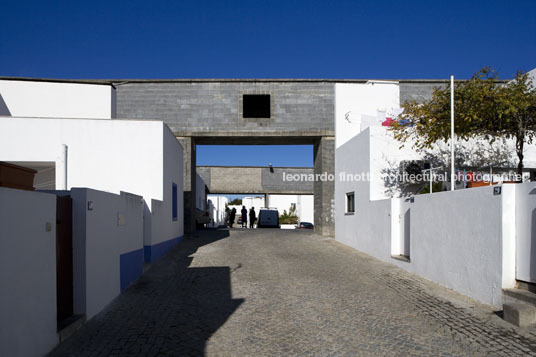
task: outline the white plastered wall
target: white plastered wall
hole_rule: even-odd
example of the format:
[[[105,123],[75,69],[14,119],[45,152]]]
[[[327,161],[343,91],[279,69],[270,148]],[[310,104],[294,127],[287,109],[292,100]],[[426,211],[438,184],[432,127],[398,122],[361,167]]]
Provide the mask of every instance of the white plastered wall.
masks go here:
[[[179,238],[184,235],[184,201],[183,178],[183,151],[182,147],[176,138],[171,132],[167,126],[162,126],[161,137],[163,137],[163,145],[161,151],[163,154],[163,176],[161,180],[164,190],[163,199],[150,201],[153,209],[151,223],[152,237],[149,243],[146,239],[144,245],[152,245],[172,239]],[[177,219],[173,221],[172,212],[172,185],[174,182],[177,186],[177,209]]]
[[[148,202],[152,199],[163,200],[163,123],[155,121],[112,120],[55,119],[39,118],[0,118],[0,161],[35,162],[56,162],[56,189],[63,189],[64,165],[62,144],[68,145],[67,189],[74,187],[88,187],[117,194],[121,191],[130,192],[140,195]]]
[[[314,195],[295,195],[273,194],[269,194],[269,203],[270,207],[278,209],[280,216],[286,210],[288,214],[291,204],[296,204],[296,213],[298,216],[300,221],[314,223]]]
[[[502,302],[502,289],[513,285],[513,228],[506,223],[512,218],[515,202],[515,190],[508,185],[504,185],[504,190],[501,195],[493,195],[493,187],[486,187],[416,196],[410,205],[410,262],[405,262],[392,258],[392,240],[398,236],[392,231],[400,229],[396,215],[399,210],[392,209],[392,205],[398,205],[399,199],[371,200],[371,184],[366,181],[352,182],[338,180],[339,172],[360,172],[370,170],[370,159],[374,138],[368,129],[336,150],[335,212],[336,216],[335,234],[337,240],[373,256],[478,300],[499,307]],[[355,192],[355,210],[354,214],[346,212],[346,196],[348,192]]]
[[[120,292],[120,255],[126,253],[143,249],[143,208],[140,196],[124,193],[117,195],[106,192],[83,188],[73,188],[70,193],[73,201],[73,272],[74,294],[74,314],[85,314],[88,320],[94,316],[110,303]],[[140,268],[144,261],[140,259]]]
[[[400,98],[398,82],[376,81],[370,81],[366,83],[339,83],[335,84],[335,115],[336,149],[374,122],[378,126],[387,117],[392,117],[398,114],[400,110]]]
[[[31,356],[44,355],[58,343],[56,313],[56,195],[4,188],[0,188],[0,240],[2,244],[0,251],[0,260],[2,268],[0,272],[0,282],[2,293],[0,293],[0,356]],[[48,222],[50,226],[50,232],[45,228]]]
[[[45,117],[68,118],[85,118],[108,119],[115,117],[115,90],[111,85],[101,84],[61,83],[57,82],[14,80],[0,80],[0,93],[2,104],[0,110],[0,115],[19,117]]]

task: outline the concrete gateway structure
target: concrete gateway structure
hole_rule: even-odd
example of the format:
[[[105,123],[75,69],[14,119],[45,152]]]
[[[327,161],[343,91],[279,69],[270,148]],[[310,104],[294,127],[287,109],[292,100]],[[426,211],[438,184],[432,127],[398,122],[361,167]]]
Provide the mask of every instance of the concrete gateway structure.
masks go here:
[[[127,80],[102,81],[98,83],[112,83],[116,89],[117,117],[142,120],[149,119],[163,120],[171,129],[184,147],[184,176],[186,230],[193,230],[195,226],[194,217],[188,215],[196,207],[191,192],[195,192],[196,145],[203,144],[247,145],[310,144],[314,146],[314,174],[334,174],[335,150],[335,115],[343,115],[348,111],[339,104],[344,97],[336,90],[336,84],[371,86],[386,81],[306,79],[190,79],[168,80]],[[324,235],[334,235],[334,181],[320,181],[313,182],[314,204],[314,223],[318,232]],[[430,96],[434,87],[446,85],[448,81],[438,80],[402,80],[388,82],[396,85],[397,96],[402,100],[415,99],[419,100]],[[356,99],[368,100],[367,96]]]
[[[430,97],[435,87],[448,85],[448,80],[270,79],[154,79],[56,80],[0,77],[0,116],[43,116],[43,108],[54,116],[80,117],[74,108],[83,107],[85,116],[140,120],[160,120],[167,124],[182,145],[184,152],[184,208],[186,232],[195,230],[195,217],[190,213],[196,210],[196,146],[205,144],[220,145],[257,145],[308,144],[314,146],[314,175],[334,175],[335,149],[368,126],[381,125],[381,121],[397,114],[401,103],[410,100],[421,100]],[[312,183],[314,198],[314,223],[319,234],[334,236],[334,180],[316,180]],[[37,90],[44,85],[58,87],[44,96]],[[88,84],[101,88],[99,93],[91,93]],[[33,96],[32,106],[24,105],[27,96]],[[32,115],[34,106],[41,115]],[[64,105],[67,101],[76,105]]]

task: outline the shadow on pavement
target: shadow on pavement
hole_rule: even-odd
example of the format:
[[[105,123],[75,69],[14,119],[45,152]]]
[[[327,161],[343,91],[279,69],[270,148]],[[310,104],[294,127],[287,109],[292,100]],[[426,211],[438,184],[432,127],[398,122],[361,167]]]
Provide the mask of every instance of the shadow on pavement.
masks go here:
[[[186,238],[164,257],[153,265],[139,280],[130,287],[105,310],[91,320],[68,340],[53,351],[49,355],[79,355],[87,352],[102,355],[122,354],[165,355],[183,355],[200,356],[204,355],[206,342],[215,331],[224,324],[227,320],[242,303],[245,299],[233,299],[231,295],[231,267],[190,267],[193,254],[201,247],[229,236],[228,230],[207,230]]]

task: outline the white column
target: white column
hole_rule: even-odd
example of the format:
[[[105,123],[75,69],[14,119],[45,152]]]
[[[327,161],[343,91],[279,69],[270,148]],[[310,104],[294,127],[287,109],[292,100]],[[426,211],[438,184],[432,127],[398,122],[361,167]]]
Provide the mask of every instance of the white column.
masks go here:
[[[451,75],[451,191],[455,191],[455,166],[454,168],[455,160],[455,139],[454,134],[455,136],[454,127],[454,77],[455,76]]]
[[[60,147],[58,155],[56,159],[56,171],[55,175],[56,183],[56,190],[68,190],[68,180],[67,182],[68,174],[68,146],[63,143]]]

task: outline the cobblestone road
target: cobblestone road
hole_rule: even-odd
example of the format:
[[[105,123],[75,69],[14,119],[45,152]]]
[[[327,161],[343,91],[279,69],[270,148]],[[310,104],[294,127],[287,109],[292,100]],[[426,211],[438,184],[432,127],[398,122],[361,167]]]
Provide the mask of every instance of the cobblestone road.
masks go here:
[[[520,330],[507,324],[488,307],[393,267],[329,239],[324,239],[303,231],[243,230],[202,231],[198,236],[187,238],[163,259],[152,266],[139,280],[102,312],[50,354],[54,356],[132,355],[215,356],[312,356],[421,355],[448,356],[457,355],[536,355],[536,336],[533,330]]]

